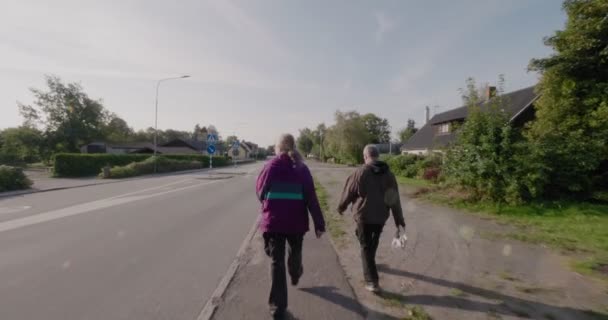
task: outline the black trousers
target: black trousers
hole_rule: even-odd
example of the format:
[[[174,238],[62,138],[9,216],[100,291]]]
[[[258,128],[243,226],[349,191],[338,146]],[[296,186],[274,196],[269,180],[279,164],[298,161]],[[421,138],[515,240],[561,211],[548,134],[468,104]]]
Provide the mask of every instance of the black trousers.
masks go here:
[[[288,295],[285,260],[286,242],[289,246],[287,264],[288,271],[292,279],[298,279],[303,275],[302,254],[302,247],[304,234],[293,235],[289,235],[274,233],[263,233],[265,253],[272,259],[270,270],[271,274],[271,289],[269,299],[269,304],[271,311],[274,315],[280,315],[284,313],[287,307]]]
[[[361,223],[357,225],[356,234],[360,243],[362,264],[364,277],[366,282],[370,282],[378,284],[379,278],[375,259],[380,237],[384,226],[375,224],[363,224]]]

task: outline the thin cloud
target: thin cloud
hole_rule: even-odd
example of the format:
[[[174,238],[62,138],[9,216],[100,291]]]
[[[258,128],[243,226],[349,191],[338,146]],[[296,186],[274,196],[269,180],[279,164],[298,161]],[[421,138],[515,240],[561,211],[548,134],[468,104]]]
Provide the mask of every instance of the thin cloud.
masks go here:
[[[393,19],[389,17],[383,12],[378,12],[374,14],[376,25],[375,35],[374,33],[376,42],[380,43],[384,41],[385,35],[395,29],[397,23]]]

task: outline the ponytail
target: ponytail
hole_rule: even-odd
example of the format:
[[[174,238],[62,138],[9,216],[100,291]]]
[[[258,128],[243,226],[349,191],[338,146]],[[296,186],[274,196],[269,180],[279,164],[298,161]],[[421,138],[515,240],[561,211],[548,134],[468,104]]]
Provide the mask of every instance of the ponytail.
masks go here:
[[[302,163],[303,160],[301,155],[297,150],[295,145],[295,141],[294,137],[290,134],[282,134],[276,146],[277,152],[288,155],[294,164],[294,167]]]

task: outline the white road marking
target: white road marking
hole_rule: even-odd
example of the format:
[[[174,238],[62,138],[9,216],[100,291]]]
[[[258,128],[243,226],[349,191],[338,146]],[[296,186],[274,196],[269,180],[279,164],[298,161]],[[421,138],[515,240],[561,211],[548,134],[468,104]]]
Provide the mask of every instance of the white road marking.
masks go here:
[[[15,206],[13,207],[0,207],[0,215],[2,214],[6,214],[23,211],[27,210],[31,208],[31,206]]]
[[[113,197],[76,205],[21,218],[0,223],[0,232],[12,230],[36,224],[76,215],[132,202],[173,193],[214,183],[220,182],[222,180],[208,181],[175,189],[143,195],[136,195],[136,194],[157,189],[162,189],[169,185],[173,185],[190,180],[182,180],[161,186],[141,190]]]

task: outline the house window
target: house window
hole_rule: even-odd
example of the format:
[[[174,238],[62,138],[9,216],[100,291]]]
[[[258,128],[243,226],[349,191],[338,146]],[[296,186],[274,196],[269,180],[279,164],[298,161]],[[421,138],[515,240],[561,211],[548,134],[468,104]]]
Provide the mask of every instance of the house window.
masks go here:
[[[448,134],[450,131],[450,124],[448,123],[442,123],[441,125],[440,123],[438,130],[438,134]]]

